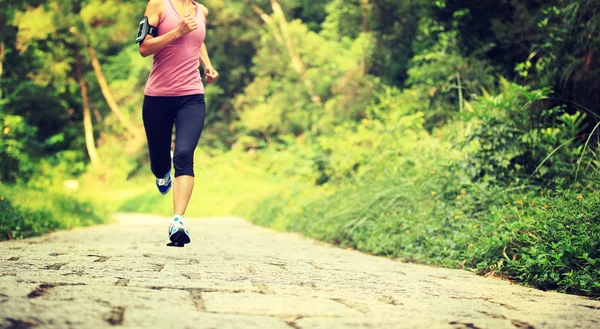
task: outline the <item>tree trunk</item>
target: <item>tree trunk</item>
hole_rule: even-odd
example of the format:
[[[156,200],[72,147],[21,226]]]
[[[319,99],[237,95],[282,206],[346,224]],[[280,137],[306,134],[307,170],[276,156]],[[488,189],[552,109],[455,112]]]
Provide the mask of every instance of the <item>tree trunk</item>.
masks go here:
[[[321,98],[314,91],[313,84],[306,76],[306,71],[305,66],[300,56],[297,52],[289,35],[288,30],[288,24],[282,9],[277,0],[271,0],[271,6],[278,22],[282,37],[285,45],[291,58],[294,69],[299,74],[301,79],[305,85],[313,103],[320,105],[322,104]]]
[[[0,38],[0,88],[2,85],[3,65],[3,60],[5,52],[5,44],[3,40],[3,39]],[[2,96],[1,89],[0,90],[0,97]]]
[[[268,14],[264,12],[261,8],[254,4],[250,4],[250,6],[261,18],[269,27],[271,30],[277,43],[284,45],[284,44],[283,40],[275,23]]]
[[[79,53],[76,54],[77,62],[77,77],[79,84],[82,97],[83,113],[83,120],[85,136],[86,147],[89,155],[92,166],[97,166],[99,163],[99,157],[96,149],[92,122],[91,117],[87,88],[84,80],[82,76],[81,63],[81,57]]]
[[[464,107],[464,101],[462,88],[462,84],[461,79],[460,72],[457,72],[456,76],[457,76],[458,89],[459,103],[459,107],[460,113],[463,113]]]
[[[368,32],[368,24],[369,4],[369,0],[360,0],[361,10],[362,16],[363,30],[364,32]]]
[[[121,111],[113,97],[107,82],[103,74],[100,62],[99,61],[96,56],[95,51],[85,36],[80,33],[73,27],[71,27],[70,32],[77,36],[83,43],[90,57],[91,64],[93,68],[102,93],[111,111],[114,113],[118,120],[128,132],[132,134],[134,138],[139,137],[140,133],[138,129],[131,125]]]
[[[4,41],[0,39],[0,79],[1,79],[3,72],[3,61],[5,50],[5,45]]]
[[[264,129],[262,132],[268,144],[271,144],[271,138],[267,130],[268,129]]]
[[[360,0],[362,16],[363,30],[364,33],[368,33],[369,31],[368,21],[369,17],[369,0]],[[363,76],[365,76],[367,72],[367,65],[366,61],[367,61],[366,57],[367,51],[363,51],[363,54],[361,58],[361,71]]]
[[[5,51],[4,35],[4,31],[5,27],[1,25],[0,26],[0,87],[3,73],[3,62]],[[0,22],[5,22],[6,20],[6,16],[0,13]]]

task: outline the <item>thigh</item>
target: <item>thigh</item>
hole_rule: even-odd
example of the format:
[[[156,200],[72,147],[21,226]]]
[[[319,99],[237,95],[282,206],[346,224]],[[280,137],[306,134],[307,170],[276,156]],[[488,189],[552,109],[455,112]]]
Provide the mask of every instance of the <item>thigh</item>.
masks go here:
[[[176,115],[175,122],[176,131],[175,150],[176,153],[181,150],[189,151],[195,149],[197,145],[203,130],[204,124],[206,107],[205,106],[204,95],[193,95],[183,97]]]
[[[142,114],[144,126],[148,142],[151,148],[156,147],[163,149],[166,147],[168,152],[170,149],[171,139],[175,117],[176,109],[176,99],[171,97],[165,97],[145,96],[143,104]]]

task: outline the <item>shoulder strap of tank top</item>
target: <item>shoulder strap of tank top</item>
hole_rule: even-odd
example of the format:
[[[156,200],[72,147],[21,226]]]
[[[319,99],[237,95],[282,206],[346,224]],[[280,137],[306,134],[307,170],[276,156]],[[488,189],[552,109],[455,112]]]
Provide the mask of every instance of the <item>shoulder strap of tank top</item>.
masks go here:
[[[166,18],[171,7],[169,0],[162,0],[163,4],[163,11],[162,15],[159,19],[159,24]]]
[[[207,19],[202,9],[202,5],[199,3],[195,1],[194,2],[196,6],[196,13],[198,18],[202,17],[201,18],[205,25],[207,23]]]
[[[173,5],[171,1],[172,0],[163,0],[164,10],[164,15],[171,14],[173,9]]]

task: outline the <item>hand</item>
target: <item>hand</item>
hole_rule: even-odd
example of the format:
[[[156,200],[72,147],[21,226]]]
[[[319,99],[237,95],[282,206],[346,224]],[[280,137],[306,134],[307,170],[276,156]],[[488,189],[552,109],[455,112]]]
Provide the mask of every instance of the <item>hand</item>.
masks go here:
[[[204,69],[204,70],[206,77],[206,82],[210,84],[211,83],[215,82],[219,77],[219,73],[211,66],[209,66]]]
[[[183,17],[181,21],[179,23],[177,29],[179,33],[180,37],[181,36],[185,35],[197,29],[197,23],[195,19],[191,14],[191,12],[188,12],[185,17]]]

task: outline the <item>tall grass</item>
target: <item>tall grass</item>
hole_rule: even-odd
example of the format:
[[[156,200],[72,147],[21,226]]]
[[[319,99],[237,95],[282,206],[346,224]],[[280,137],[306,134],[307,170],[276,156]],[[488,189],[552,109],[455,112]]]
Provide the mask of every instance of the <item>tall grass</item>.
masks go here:
[[[74,195],[63,193],[57,191],[37,190],[20,185],[6,185],[0,184],[0,240],[31,237],[60,229],[65,229],[102,223],[111,219],[108,212],[101,204],[87,200],[83,200]]]

